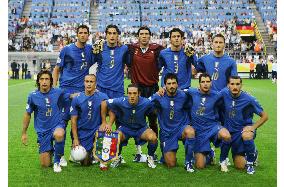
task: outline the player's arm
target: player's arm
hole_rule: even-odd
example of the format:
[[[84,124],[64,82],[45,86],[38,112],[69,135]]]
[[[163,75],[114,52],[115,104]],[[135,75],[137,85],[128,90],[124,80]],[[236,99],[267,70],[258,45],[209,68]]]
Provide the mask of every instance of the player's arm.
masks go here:
[[[80,143],[78,136],[77,125],[78,116],[71,116],[71,126],[73,137],[73,147],[75,147],[81,144]]]
[[[25,112],[24,115],[23,119],[22,134],[21,140],[24,145],[27,145],[27,130],[30,122],[31,116],[31,114],[27,112]]]
[[[260,117],[252,126],[248,126],[244,127],[243,131],[252,131],[252,132],[264,124],[268,119],[268,114],[266,112],[262,111],[259,115]]]
[[[104,131],[111,132],[112,130],[112,126],[113,122],[111,123],[109,122],[108,124],[106,120],[108,110],[107,108],[107,104],[105,99],[104,101],[101,102],[101,113],[102,123],[99,129],[100,131]]]
[[[58,82],[60,71],[60,67],[57,65],[56,65],[53,70],[53,76],[52,74],[53,78],[53,87],[56,87]]]

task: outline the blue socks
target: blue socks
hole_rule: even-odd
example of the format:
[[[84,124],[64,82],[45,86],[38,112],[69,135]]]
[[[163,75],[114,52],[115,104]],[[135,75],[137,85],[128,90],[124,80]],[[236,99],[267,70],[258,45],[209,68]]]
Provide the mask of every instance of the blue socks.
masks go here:
[[[195,138],[187,138],[186,137],[184,146],[185,150],[185,163],[193,162],[192,161],[194,156],[193,148],[194,150],[195,142]]]
[[[221,147],[220,162],[220,163],[224,161],[228,156],[230,148],[231,147],[230,142],[222,141]]]
[[[247,162],[252,163],[255,161],[256,154],[255,153],[255,146],[253,138],[252,140],[246,140],[242,141],[244,142],[245,151],[247,158]]]
[[[64,147],[65,141],[63,140],[60,142],[55,141],[54,150],[54,163],[58,163],[60,162],[61,156],[65,155],[64,154]]]
[[[158,146],[158,143],[152,144],[154,143],[148,142],[148,147],[147,145],[148,151],[148,155],[150,156],[154,156],[154,154]]]

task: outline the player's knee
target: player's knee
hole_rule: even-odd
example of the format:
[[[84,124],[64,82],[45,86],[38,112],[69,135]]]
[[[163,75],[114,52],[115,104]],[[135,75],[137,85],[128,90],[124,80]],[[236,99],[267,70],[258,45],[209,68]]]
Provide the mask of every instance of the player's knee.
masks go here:
[[[205,168],[205,163],[202,161],[198,162],[196,162],[195,166],[197,169],[201,169]]]
[[[56,129],[54,133],[54,136],[55,140],[61,142],[59,141],[63,141],[65,132],[64,129],[59,128],[61,129]]]
[[[228,130],[224,128],[222,130],[221,128],[220,135],[224,141],[228,142],[231,141],[231,136]]]
[[[51,166],[51,161],[49,160],[45,160],[41,161],[40,165],[41,163],[41,167],[46,168]]]
[[[157,141],[157,137],[155,133],[153,132],[154,133],[150,133],[148,137],[149,139],[149,141],[154,142],[156,143]]]
[[[244,157],[242,156],[235,156],[234,159],[234,165],[236,169],[240,169],[241,170],[245,168],[246,161]]]
[[[172,168],[176,166],[176,162],[173,160],[166,163],[166,164],[168,168]]]
[[[191,127],[187,127],[185,130],[185,135],[187,138],[191,138],[195,137],[195,132],[193,128]]]
[[[245,140],[249,140],[253,139],[253,133],[251,132],[243,132],[242,135],[242,139]]]

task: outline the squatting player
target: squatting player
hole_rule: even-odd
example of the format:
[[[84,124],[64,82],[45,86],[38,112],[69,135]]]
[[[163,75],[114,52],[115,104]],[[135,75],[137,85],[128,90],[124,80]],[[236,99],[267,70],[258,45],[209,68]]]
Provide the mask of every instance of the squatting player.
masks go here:
[[[26,107],[26,111],[23,118],[22,141],[23,144],[27,145],[27,131],[30,121],[32,112],[34,112],[34,127],[37,134],[37,142],[39,146],[40,162],[42,167],[49,167],[52,162],[52,155],[54,151],[54,167],[53,165],[54,172],[62,172],[61,166],[68,166],[65,162],[60,163],[60,159],[64,152],[64,144],[65,124],[63,120],[61,111],[64,99],[65,100],[63,92],[61,89],[55,88],[52,87],[53,81],[51,73],[45,70],[38,73],[36,82],[38,89],[34,91],[29,94],[27,103]],[[53,147],[53,141],[55,142]]]
[[[148,150],[147,163],[149,168],[155,168],[156,166],[153,159],[155,151],[156,151],[158,142],[156,133],[150,128],[148,126],[146,122],[146,115],[153,110],[153,105],[150,100],[146,98],[140,97],[140,92],[137,85],[131,84],[127,88],[128,96],[126,97],[122,97],[118,98],[110,99],[101,104],[110,109],[110,118],[109,122],[111,125],[116,117],[116,122],[119,127],[118,127],[117,131],[119,132],[120,140],[119,156],[118,159],[112,162],[111,167],[116,167],[121,164],[121,156],[122,146],[126,146],[129,138],[133,137],[137,142],[148,141]],[[101,111],[106,111],[105,109]]]
[[[204,166],[207,164],[206,157],[211,151],[210,144],[212,141],[215,147],[219,147],[222,140],[228,142],[231,140],[231,135],[227,129],[220,125],[220,121],[219,116],[222,105],[222,97],[218,93],[211,89],[211,78],[207,73],[202,73],[199,77],[199,89],[193,88],[189,88],[187,92],[188,96],[192,103],[191,112],[191,121],[192,125],[195,130],[195,136],[196,140],[194,152],[195,152],[195,163],[196,167],[200,169],[206,167]]]
[[[96,75],[90,74],[85,76],[84,84],[85,88],[85,92],[80,92],[79,95],[73,98],[70,110],[71,118],[71,124],[73,136],[73,147],[81,145],[85,148],[87,152],[87,157],[80,163],[83,165],[90,165],[92,162],[92,155],[93,145],[95,137],[95,132],[99,129],[104,132],[105,128],[109,129],[110,127],[101,126],[102,122],[101,113],[101,101],[108,99],[107,95],[96,90]],[[100,163],[100,167],[103,171],[107,167]]]
[[[155,94],[151,97],[151,101],[155,103],[155,108],[157,108],[159,124],[160,124],[160,141],[163,147],[163,151],[165,162],[168,167],[174,167],[176,164],[176,153],[179,147],[178,140],[182,140],[184,142],[185,154],[185,169],[189,172],[194,172],[193,163],[192,165],[193,155],[193,150],[195,143],[195,134],[194,130],[190,125],[189,110],[190,108],[187,95],[182,91],[177,89],[178,87],[178,80],[176,75],[172,73],[165,74],[164,82],[166,89],[166,93],[162,96]]]
[[[221,171],[228,172],[227,164],[225,160],[228,154],[230,148],[232,148],[232,154],[234,162],[235,168],[242,169],[246,168],[248,174],[254,174],[255,170],[254,171],[253,163],[256,159],[254,139],[256,136],[256,130],[265,123],[268,119],[268,115],[263,109],[255,98],[247,93],[241,90],[242,86],[242,79],[238,76],[231,76],[228,81],[228,88],[224,88],[221,92],[222,96],[223,94],[225,108],[224,109],[225,115],[224,120],[224,125],[229,131],[232,137],[232,142],[224,142],[221,147],[221,154],[220,159],[221,167]],[[259,115],[261,117],[255,122],[253,122],[253,115],[255,114]]]

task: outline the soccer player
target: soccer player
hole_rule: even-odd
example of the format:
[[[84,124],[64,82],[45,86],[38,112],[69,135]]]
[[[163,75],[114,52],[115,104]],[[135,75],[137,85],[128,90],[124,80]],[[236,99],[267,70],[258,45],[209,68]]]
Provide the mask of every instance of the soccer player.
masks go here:
[[[50,167],[52,160],[52,154],[54,151],[54,167],[53,165],[54,172],[62,172],[61,166],[67,166],[66,162],[61,162],[61,157],[64,153],[64,144],[65,124],[62,118],[61,110],[64,99],[64,95],[62,90],[57,88],[52,88],[53,81],[51,73],[48,71],[42,71],[38,73],[36,82],[38,89],[34,91],[29,94],[25,113],[23,119],[22,137],[21,138],[23,144],[27,145],[27,130],[31,119],[31,115],[34,111],[34,127],[37,134],[37,141],[39,146],[40,162],[42,167]],[[53,147],[53,141],[55,142]]]
[[[235,60],[230,57],[226,54],[224,53],[225,43],[225,39],[223,35],[222,34],[218,34],[213,37],[213,45],[212,43],[213,52],[209,54],[205,55],[197,60],[196,67],[197,68],[193,71],[201,72],[205,72],[210,75],[210,76],[212,80],[212,90],[219,91],[225,87],[226,87],[228,78],[231,76],[237,75],[237,66]]]
[[[159,70],[160,72],[158,61],[159,53],[164,47],[158,44],[150,43],[151,31],[147,26],[143,26],[139,28],[137,33],[138,37],[138,43],[133,44],[129,44],[128,47],[130,55],[130,61],[131,83],[138,85],[139,89],[141,92],[141,96],[147,98],[157,92],[159,88],[158,84],[159,80]],[[150,128],[158,135],[157,115],[153,112],[149,114],[148,119]],[[133,161],[138,162],[140,161],[142,153],[140,145],[136,145],[137,153]]]
[[[106,94],[110,98],[115,98],[124,96],[124,65],[128,63],[129,59],[128,47],[125,45],[118,46],[118,38],[120,34],[120,31],[116,25],[108,25],[105,30],[106,38],[106,43],[103,44],[103,51],[97,54],[99,61],[98,59],[97,80],[97,89],[102,92]]]
[[[191,113],[191,121],[192,125],[195,130],[195,136],[196,140],[194,152],[195,152],[195,163],[197,168],[201,169],[206,166],[206,156],[211,152],[210,143],[212,141],[215,147],[219,147],[222,139],[227,142],[231,140],[230,134],[228,130],[222,126],[220,124],[219,114],[222,106],[222,99],[221,95],[217,92],[211,89],[211,76],[203,72],[199,77],[199,89],[193,88],[189,88],[187,92],[189,98],[192,102]]]
[[[96,90],[96,75],[90,74],[85,76],[84,85],[85,87],[85,91],[80,93],[72,101],[70,110],[71,118],[71,124],[73,136],[73,146],[74,148],[79,145],[81,145],[85,148],[87,152],[87,157],[80,163],[85,166],[92,164],[92,153],[94,140],[95,136],[95,132],[99,129],[104,132],[105,129],[110,129],[109,125],[105,126],[101,126],[102,122],[101,113],[101,101],[108,99],[107,95]],[[99,167],[103,170],[107,168],[105,167],[102,163]]]
[[[228,88],[224,88],[221,92],[223,96],[225,109],[224,126],[228,129],[232,137],[232,141],[223,143],[221,147],[221,154],[220,159],[221,167],[221,171],[228,172],[227,164],[225,160],[228,154],[230,147],[232,148],[232,155],[234,162],[235,168],[242,169],[246,168],[248,174],[254,174],[255,170],[253,166],[253,163],[256,159],[254,139],[256,136],[256,130],[265,123],[268,119],[268,115],[263,109],[255,98],[242,90],[242,79],[238,76],[231,76],[228,81]],[[255,122],[253,122],[253,115],[255,114],[259,115],[261,117]]]
[[[182,89],[187,89],[191,86],[192,66],[192,65],[196,66],[195,65],[194,55],[191,55],[185,52],[185,49],[182,47],[184,35],[184,32],[182,31],[178,28],[173,28],[170,32],[170,39],[171,47],[168,48],[161,51],[160,54],[159,58],[160,68],[163,67],[162,80],[164,80],[165,75],[168,73],[172,73],[176,74],[179,81],[179,88]],[[162,81],[161,85],[163,88],[164,84],[163,81]]]
[[[140,92],[138,86],[131,83],[128,87],[127,92],[128,96],[124,97],[116,98],[107,100],[104,104],[104,102],[101,104],[110,109],[110,118],[109,122],[111,125],[114,121],[114,118],[116,118],[116,122],[119,127],[117,130],[119,132],[120,140],[119,156],[118,159],[112,162],[111,167],[118,167],[121,163],[121,156],[122,146],[126,146],[129,138],[133,137],[137,142],[148,142],[148,150],[147,163],[149,168],[155,168],[156,166],[154,162],[153,157],[157,147],[157,136],[155,132],[150,128],[148,126],[146,122],[146,115],[150,113],[154,109],[151,101],[146,98],[140,97]],[[106,109],[105,109],[101,111],[106,111]]]
[[[92,46],[87,43],[89,36],[89,30],[88,26],[84,25],[80,25],[77,29],[76,34],[77,32],[77,41],[66,46],[60,51],[60,54],[57,60],[57,63],[53,71],[53,75],[54,79],[53,85],[57,87],[58,80],[59,78],[59,87],[63,89],[65,94],[72,94],[76,95],[80,92],[84,91],[84,77],[89,73],[89,68],[93,65],[94,61],[94,56],[92,52]],[[63,112],[64,114],[63,118],[67,124],[71,117],[69,111],[71,104],[71,100],[67,100],[64,104]],[[72,139],[72,133],[71,136]]]
[[[172,73],[165,74],[164,83],[166,88],[166,92],[162,97],[157,94],[155,94],[151,97],[151,101],[155,103],[155,106],[158,110],[158,116],[160,127],[160,140],[163,146],[163,152],[166,165],[170,168],[176,166],[176,153],[178,149],[178,140],[182,140],[184,142],[185,154],[185,169],[189,172],[195,172],[192,164],[193,156],[193,150],[195,143],[195,133],[194,129],[190,126],[189,109],[188,96],[182,91],[177,89],[178,87],[178,80],[176,75]]]

